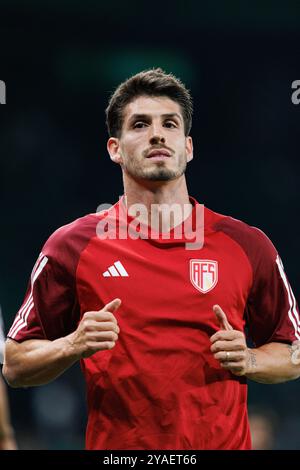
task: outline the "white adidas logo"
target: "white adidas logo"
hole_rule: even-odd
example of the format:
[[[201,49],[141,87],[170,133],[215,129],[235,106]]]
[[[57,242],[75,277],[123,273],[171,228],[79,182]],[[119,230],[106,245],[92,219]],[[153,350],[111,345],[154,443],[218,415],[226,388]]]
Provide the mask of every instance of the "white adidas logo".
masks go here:
[[[108,267],[108,270],[103,273],[103,277],[128,277],[129,275],[120,261],[116,261],[112,266]]]

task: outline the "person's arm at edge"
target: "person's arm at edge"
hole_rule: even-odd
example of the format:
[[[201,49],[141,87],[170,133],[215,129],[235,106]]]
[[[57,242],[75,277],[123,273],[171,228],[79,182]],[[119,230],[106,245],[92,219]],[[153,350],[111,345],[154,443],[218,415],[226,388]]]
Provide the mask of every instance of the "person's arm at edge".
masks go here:
[[[8,338],[6,342],[5,355],[3,367],[3,374],[9,385],[15,388],[20,387],[27,387],[46,384],[50,382],[56,378],[75,363],[80,357],[72,343],[72,334],[70,335],[53,341],[32,339],[19,343]]]
[[[97,312],[86,312],[83,317],[76,330],[72,333],[66,336],[52,341],[46,340],[30,339],[19,343],[9,338],[6,343],[3,371],[3,375],[10,386],[15,387],[25,387],[41,385],[48,383],[55,379],[82,357],[88,357],[98,351],[112,349],[115,345],[118,338],[119,328],[113,313],[121,304],[120,299],[114,299],[101,310]]]
[[[273,342],[263,345],[258,348],[247,348],[247,365],[245,375],[250,379],[257,382],[269,384],[274,384],[296,379],[300,377],[300,351],[299,346],[293,345],[295,346],[276,342]]]
[[[17,450],[17,445],[15,440],[13,428],[11,424],[9,411],[9,407],[7,393],[5,385],[1,375],[0,376],[0,450]]]
[[[212,344],[211,350],[215,357],[220,363],[221,367],[232,372],[236,376],[245,376],[254,381],[267,384],[274,384],[296,379],[300,377],[300,346],[299,341],[290,345],[284,343],[272,342],[265,344],[257,348],[247,348],[246,339],[244,333],[233,329],[229,322],[225,313],[218,304],[213,307],[221,329],[210,338]]]

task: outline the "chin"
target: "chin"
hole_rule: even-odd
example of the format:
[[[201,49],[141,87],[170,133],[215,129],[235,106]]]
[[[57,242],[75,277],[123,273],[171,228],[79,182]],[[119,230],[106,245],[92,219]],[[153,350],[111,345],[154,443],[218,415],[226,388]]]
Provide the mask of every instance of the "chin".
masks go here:
[[[143,179],[145,179],[149,181],[165,181],[172,180],[178,177],[179,176],[179,172],[163,167],[158,167],[156,168],[148,169],[148,171],[142,171],[140,175]]]
[[[169,172],[161,172],[159,173],[147,175],[146,179],[150,181],[169,181],[177,178],[179,176],[176,174],[172,173],[172,174]]]
[[[160,167],[162,168],[157,168],[146,171],[131,171],[127,171],[134,179],[136,178],[140,180],[153,181],[169,181],[174,180],[180,177],[184,172],[185,168],[180,170],[180,171],[171,170],[166,168]]]

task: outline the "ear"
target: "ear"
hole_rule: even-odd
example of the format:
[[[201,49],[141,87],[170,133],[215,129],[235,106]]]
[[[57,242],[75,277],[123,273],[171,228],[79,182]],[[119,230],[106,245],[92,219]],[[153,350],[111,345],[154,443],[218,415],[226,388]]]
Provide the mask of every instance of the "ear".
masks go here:
[[[120,153],[120,146],[119,139],[117,138],[112,137],[108,139],[107,144],[107,149],[109,154],[112,161],[119,164],[122,164],[122,157]]]
[[[187,162],[190,162],[193,158],[193,143],[192,138],[193,137],[190,136],[186,137],[186,146],[187,158]]]

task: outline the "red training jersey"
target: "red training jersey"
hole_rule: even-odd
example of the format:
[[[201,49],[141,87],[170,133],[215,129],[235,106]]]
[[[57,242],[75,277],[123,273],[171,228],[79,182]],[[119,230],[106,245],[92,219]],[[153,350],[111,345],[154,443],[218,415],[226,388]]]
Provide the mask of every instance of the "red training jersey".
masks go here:
[[[274,341],[290,343],[300,339],[299,315],[295,299],[276,249],[264,233],[238,220],[204,209],[204,246],[191,250],[185,247],[190,235],[183,230],[180,237],[173,228],[168,235],[155,233],[150,238],[146,226],[140,225],[136,228],[137,237],[112,236],[135,221],[127,213],[123,198],[108,211],[85,216],[57,230],[47,241],[33,269],[25,299],[7,336],[19,342],[33,338],[52,340],[67,335],[76,329],[84,313],[101,309],[105,304],[118,296],[123,302],[115,313],[120,327],[119,339],[112,350],[100,351],[81,361],[86,381],[88,401],[87,449],[249,449],[251,444],[247,413],[247,386],[245,377],[238,377],[223,369],[210,351],[210,338],[219,328],[212,306],[219,303],[233,328],[244,332],[245,325],[256,347]],[[198,228],[195,215],[200,205],[191,197],[194,207],[189,219],[193,232],[203,229],[203,224]]]

